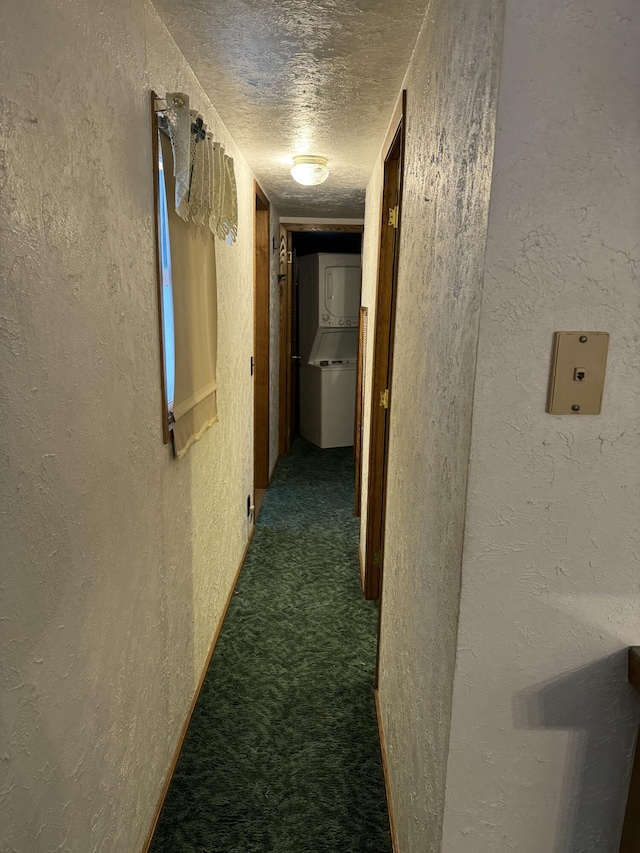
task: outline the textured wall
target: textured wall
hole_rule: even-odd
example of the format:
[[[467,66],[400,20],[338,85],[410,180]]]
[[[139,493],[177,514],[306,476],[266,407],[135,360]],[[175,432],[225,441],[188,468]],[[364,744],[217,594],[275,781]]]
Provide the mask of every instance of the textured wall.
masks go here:
[[[247,537],[246,498],[252,487],[252,390],[249,368],[252,334],[252,176],[152,7],[139,0],[39,2],[7,0],[2,9],[0,62],[2,159],[0,338],[2,443],[0,447],[1,669],[0,849],[25,853],[139,850],[150,822],[165,771]],[[240,201],[239,241],[234,249],[217,242],[219,318],[219,423],[177,464],[161,441],[149,97],[151,88],[187,90],[214,130],[235,155]]]
[[[521,853],[617,852],[639,702],[626,682],[626,646],[638,642],[640,465],[640,246],[640,12],[636,0],[579,4],[557,0],[508,0],[478,364],[454,706],[448,779],[444,851],[458,853],[517,850]],[[612,333],[602,416],[555,417],[544,413],[553,330],[604,330]]]
[[[398,291],[396,347],[392,398],[381,652],[380,690],[400,853],[433,853],[440,850],[446,761],[454,660],[477,327],[483,274],[493,143],[498,54],[501,30],[501,0],[432,1],[405,82],[408,104],[407,140]],[[374,237],[367,236],[365,298],[372,299]],[[378,175],[370,183],[367,222],[375,223],[380,180]]]

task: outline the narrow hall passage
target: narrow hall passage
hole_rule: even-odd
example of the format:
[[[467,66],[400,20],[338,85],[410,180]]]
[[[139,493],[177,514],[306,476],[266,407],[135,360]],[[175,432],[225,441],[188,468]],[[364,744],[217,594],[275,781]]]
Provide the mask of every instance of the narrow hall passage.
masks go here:
[[[281,459],[259,515],[254,536],[222,630],[188,732],[151,847],[151,853],[390,853],[391,846],[373,693],[378,609],[361,595],[357,554],[359,522],[353,516],[354,465],[351,448],[322,450],[299,438],[290,455]]]

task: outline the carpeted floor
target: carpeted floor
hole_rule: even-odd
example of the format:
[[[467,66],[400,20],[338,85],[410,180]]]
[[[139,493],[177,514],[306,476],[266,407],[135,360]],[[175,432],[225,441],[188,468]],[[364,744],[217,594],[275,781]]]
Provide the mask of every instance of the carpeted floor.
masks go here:
[[[376,608],[361,595],[357,555],[358,521],[352,517],[354,468],[351,449],[321,450],[299,439],[290,455],[282,458],[260,511],[256,531],[201,693],[151,847],[151,853],[390,853],[391,848],[373,695],[377,618]]]

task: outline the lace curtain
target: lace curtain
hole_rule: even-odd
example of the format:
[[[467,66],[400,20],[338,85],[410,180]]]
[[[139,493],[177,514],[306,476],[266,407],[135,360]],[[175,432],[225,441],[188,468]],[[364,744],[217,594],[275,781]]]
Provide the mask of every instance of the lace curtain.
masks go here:
[[[182,93],[166,93],[167,106],[161,126],[169,135],[173,153],[175,184],[175,212],[185,221],[192,221],[199,226],[208,226],[212,233],[224,241],[230,236],[234,243],[237,238],[238,218],[237,191],[233,158],[227,155],[223,146],[213,140],[201,116],[194,110],[190,109],[188,96]]]

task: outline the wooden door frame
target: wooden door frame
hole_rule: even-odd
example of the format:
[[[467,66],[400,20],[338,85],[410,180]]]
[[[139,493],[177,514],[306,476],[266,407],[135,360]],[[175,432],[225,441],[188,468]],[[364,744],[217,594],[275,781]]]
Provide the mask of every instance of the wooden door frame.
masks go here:
[[[293,232],[345,233],[364,233],[364,224],[342,223],[327,224],[317,223],[303,223],[289,222],[285,220],[280,226],[279,284],[280,288],[280,323],[279,346],[280,358],[279,381],[279,454],[285,456],[291,449],[291,434],[294,416],[292,408],[292,358],[296,354],[292,352],[292,326],[291,322],[293,275],[292,250]]]
[[[279,272],[278,276],[280,321],[279,332],[279,456],[289,453],[291,440],[290,429],[291,341],[291,264],[288,259],[290,255],[290,235],[285,226],[280,225],[279,234]]]
[[[270,250],[271,246],[270,219],[270,203],[258,183],[254,181],[255,212],[254,217],[254,351],[253,355],[254,403],[254,491],[267,488],[269,479],[269,414],[270,404],[269,381],[270,293]]]
[[[361,305],[359,311],[358,340],[356,390],[356,395],[354,425],[354,453],[356,473],[355,482],[354,516],[359,517],[361,513],[362,461],[362,447],[364,404],[364,394],[366,383],[366,357],[368,322],[368,307]]]
[[[403,92],[383,148],[383,187],[374,332],[368,476],[366,546],[363,574],[363,593],[368,600],[381,599],[384,561],[384,533],[386,510],[386,493],[393,364],[397,283],[400,237],[406,122],[406,92]],[[397,206],[396,227],[390,222],[390,208]],[[387,397],[386,405],[382,405],[382,396],[386,391]]]

